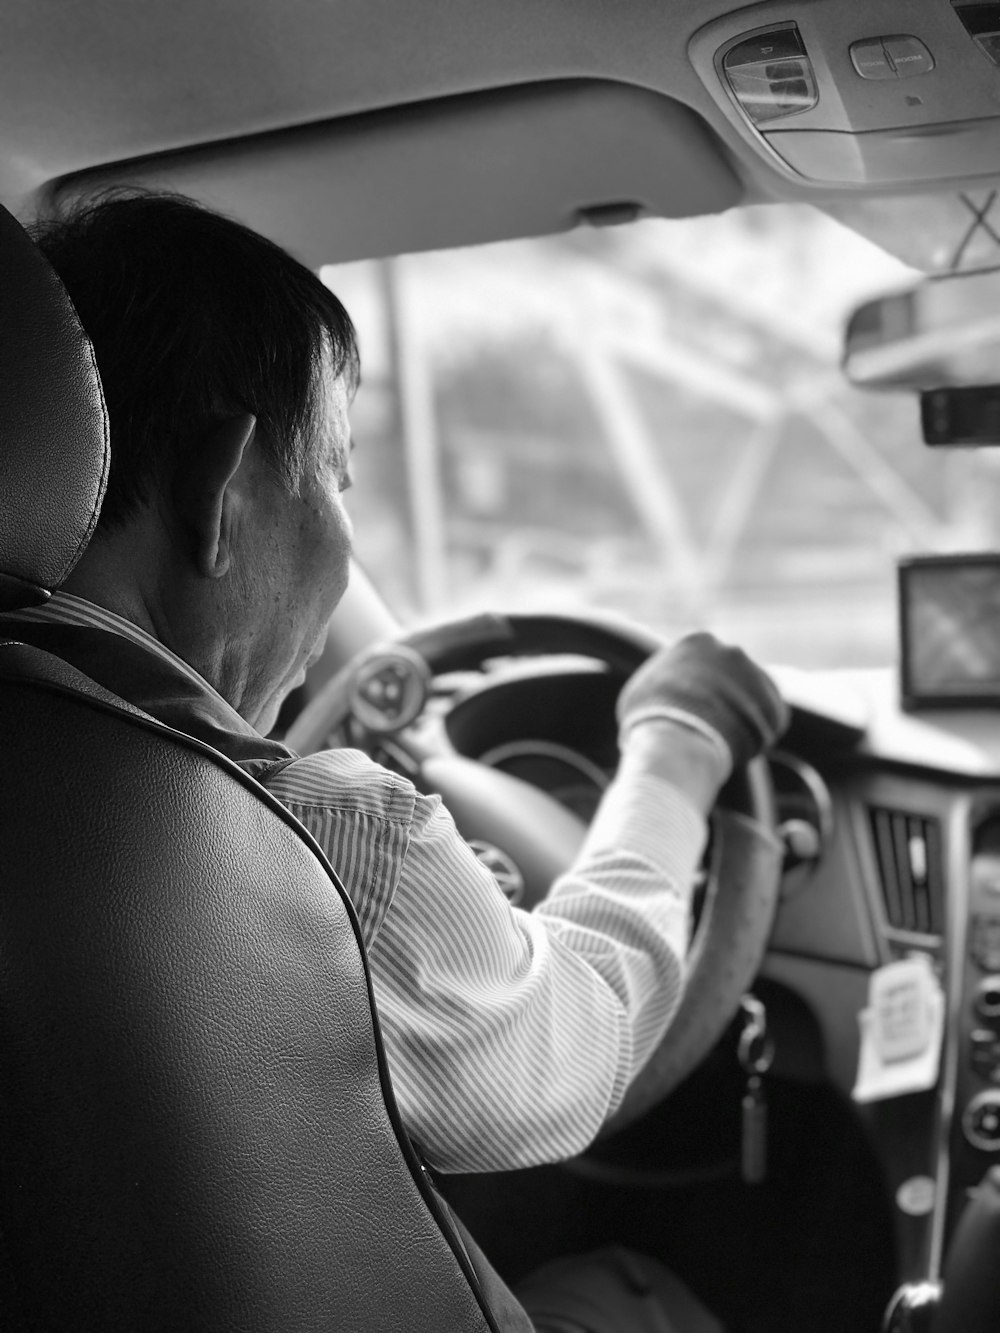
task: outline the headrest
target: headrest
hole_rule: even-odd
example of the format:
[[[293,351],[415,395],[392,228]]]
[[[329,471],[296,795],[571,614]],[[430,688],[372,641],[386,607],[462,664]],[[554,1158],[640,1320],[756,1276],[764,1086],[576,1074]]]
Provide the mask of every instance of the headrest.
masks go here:
[[[42,602],[69,574],[93,533],[105,490],[110,456],[107,413],[91,344],[58,277],[23,228],[0,206],[0,611]]]

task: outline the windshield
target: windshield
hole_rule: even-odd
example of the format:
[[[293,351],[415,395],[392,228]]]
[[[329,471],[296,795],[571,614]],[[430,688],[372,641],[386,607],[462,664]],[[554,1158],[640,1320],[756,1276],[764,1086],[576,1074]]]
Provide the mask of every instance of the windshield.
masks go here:
[[[809,667],[884,665],[896,658],[895,561],[903,554],[991,547],[1000,526],[1000,474],[992,451],[931,451],[921,444],[915,397],[858,392],[839,370],[843,325],[854,304],[917,276],[875,246],[811,208],[774,206],[682,221],[650,220],[622,227],[325,269],[324,277],[345,301],[359,328],[364,379],[352,415],[356,445],[349,505],[355,521],[357,556],[402,619],[410,621],[482,610],[605,610],[638,620],[670,637],[700,626],[737,641],[765,661]]]

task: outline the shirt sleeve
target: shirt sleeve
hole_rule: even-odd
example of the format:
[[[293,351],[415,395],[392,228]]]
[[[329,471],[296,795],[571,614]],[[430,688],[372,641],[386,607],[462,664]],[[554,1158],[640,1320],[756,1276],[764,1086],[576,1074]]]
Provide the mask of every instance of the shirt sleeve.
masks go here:
[[[379,767],[357,751],[336,750],[300,758],[268,780],[267,786],[309,829],[336,868],[356,908],[366,946],[394,1089],[405,1123],[432,1165],[445,1172],[508,1169],[559,1160],[580,1152],[592,1140],[666,1030],[680,996],[689,927],[690,890],[705,836],[705,823],[676,787],[650,774],[615,782],[605,794],[578,858],[531,913],[511,907],[494,879],[468,848],[438,797],[419,795],[407,780]]]
[[[432,1165],[445,1172],[508,1169],[563,1159],[579,1152],[593,1139],[666,1029],[680,996],[689,924],[690,889],[705,835],[704,822],[675,787],[649,775],[611,788],[573,869],[556,882],[546,900],[531,913],[512,908],[458,834],[438,798],[417,797],[404,870],[370,952],[371,969],[393,1082],[403,1118]]]

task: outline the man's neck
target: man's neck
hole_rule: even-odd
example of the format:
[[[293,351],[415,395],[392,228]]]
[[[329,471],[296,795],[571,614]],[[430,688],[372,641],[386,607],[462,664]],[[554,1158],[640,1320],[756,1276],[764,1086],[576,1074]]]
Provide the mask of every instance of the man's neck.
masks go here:
[[[242,660],[239,636],[231,633],[224,605],[209,581],[197,577],[191,563],[178,554],[175,541],[158,516],[147,513],[143,518],[105,535],[98,533],[62,587],[65,591],[108,610],[146,632],[199,673],[237,713],[253,724],[245,705],[251,664]]]

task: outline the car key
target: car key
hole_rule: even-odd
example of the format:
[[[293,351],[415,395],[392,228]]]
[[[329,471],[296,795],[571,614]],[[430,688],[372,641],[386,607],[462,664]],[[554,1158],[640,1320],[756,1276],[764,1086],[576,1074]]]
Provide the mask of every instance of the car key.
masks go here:
[[[748,994],[741,1001],[744,1023],[737,1050],[737,1057],[748,1079],[741,1105],[741,1179],[747,1185],[760,1184],[765,1180],[767,1171],[767,1131],[768,1111],[763,1079],[773,1060],[773,1042],[768,1034],[765,1006],[755,997]]]

